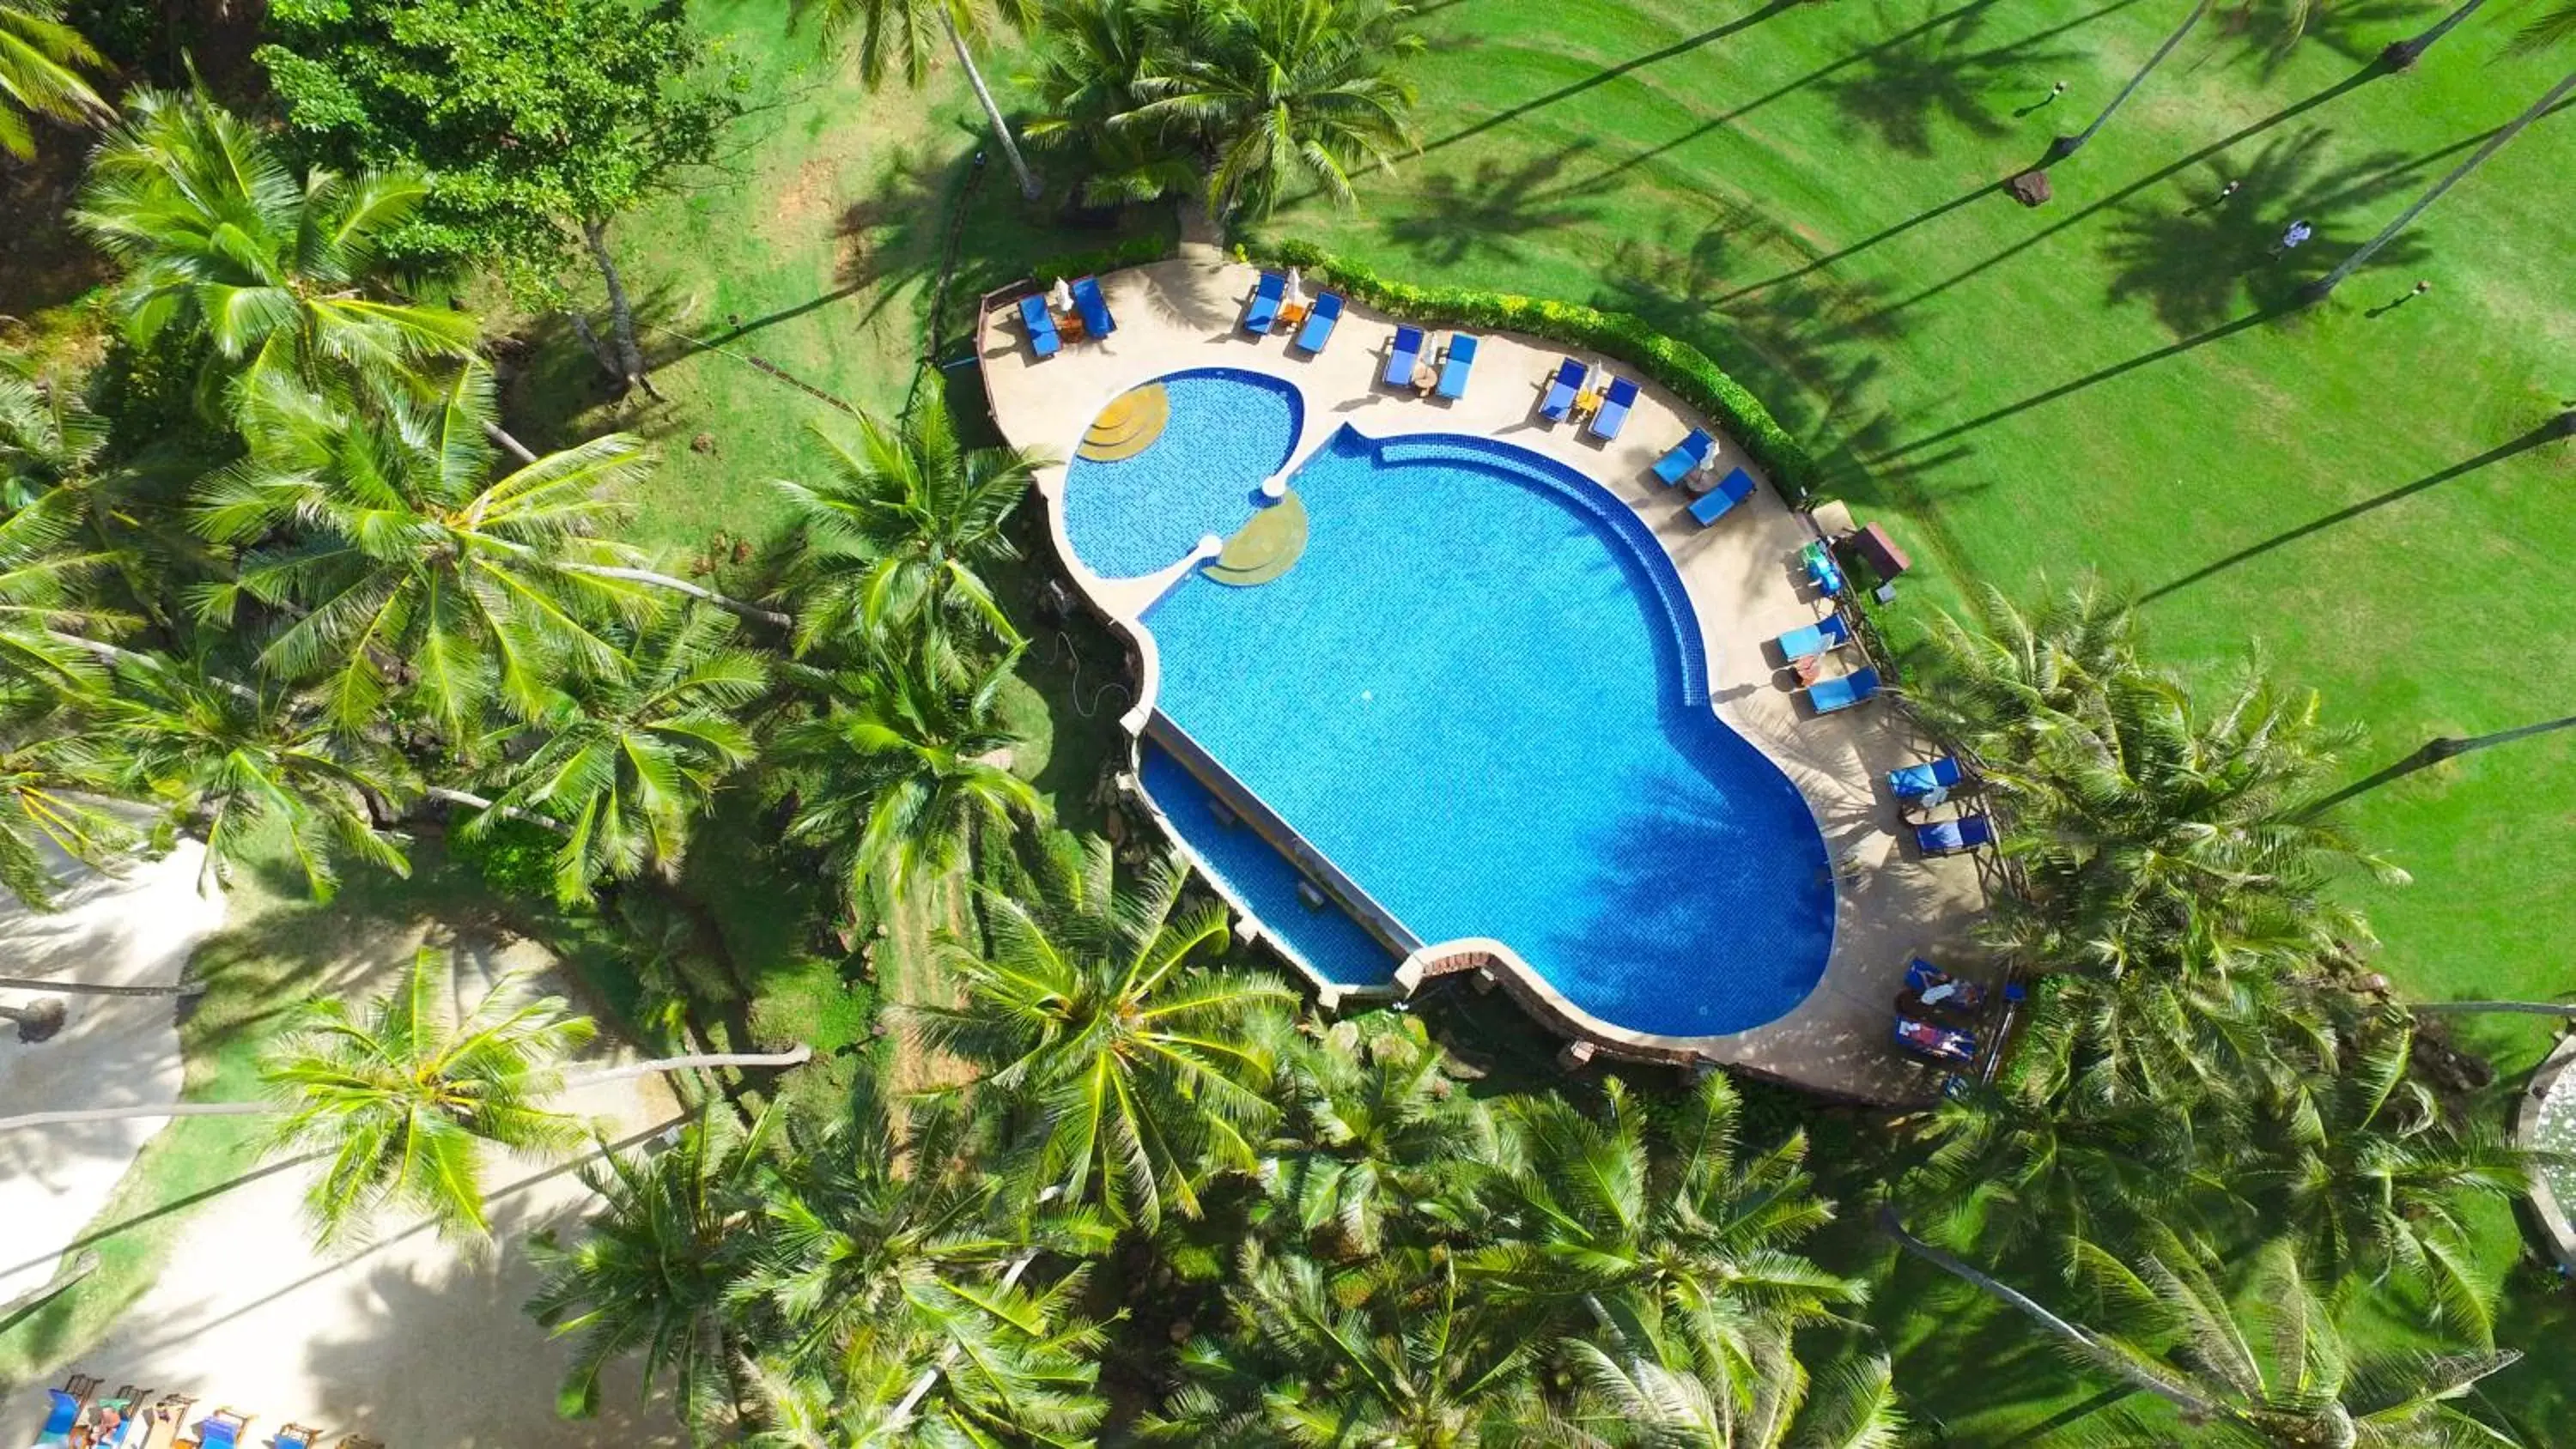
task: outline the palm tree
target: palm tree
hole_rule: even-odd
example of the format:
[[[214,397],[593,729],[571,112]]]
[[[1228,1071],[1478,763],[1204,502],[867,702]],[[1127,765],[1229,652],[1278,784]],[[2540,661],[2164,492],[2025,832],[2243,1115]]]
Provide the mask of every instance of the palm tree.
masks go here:
[[[1035,0],[807,0],[821,14],[825,37],[836,41],[854,28],[858,31],[861,75],[870,87],[881,84],[889,70],[899,65],[907,84],[917,88],[924,80],[943,37],[966,75],[1026,199],[1034,202],[1043,190],[1026,163],[973,58],[973,47],[989,42],[999,24],[1023,31],[1033,28],[1039,10]]]
[[[1450,1081],[1448,1053],[1430,1040],[1417,1017],[1407,1016],[1364,1037],[1350,1020],[1335,1024],[1320,1042],[1280,1052],[1279,1080],[1286,1106],[1285,1128],[1263,1151],[1258,1172],[1265,1194],[1285,1220],[1323,1256],[1344,1260],[1380,1251],[1389,1218],[1418,1219],[1438,1209],[1447,1194],[1473,1190],[1471,1164],[1493,1160],[1496,1137],[1491,1115]]]
[[[1153,1230],[1168,1205],[1189,1218],[1201,1214],[1200,1186],[1212,1170],[1251,1170],[1276,1109],[1265,1096],[1272,1070],[1269,1018],[1284,1010],[1294,995],[1273,978],[1192,969],[1198,959],[1223,947],[1228,931],[1225,908],[1213,902],[1182,910],[1187,866],[1168,858],[1154,861],[1131,888],[1119,890],[1110,845],[1058,837],[1041,854],[1034,900],[988,889],[983,895],[990,955],[953,936],[942,942],[938,959],[959,973],[967,1000],[962,1007],[914,1006],[906,1013],[928,1044],[984,1068],[983,1086],[1007,1101],[1030,1140],[1029,1167],[1073,1202],[1100,1200],[1122,1224]]]
[[[1080,144],[1087,169],[1080,198],[1090,206],[1149,201],[1193,189],[1200,174],[1189,153],[1187,129],[1167,120],[1138,122],[1134,115],[1150,101],[1170,61],[1212,51],[1224,12],[1221,0],[1188,0],[1184,3],[1147,4],[1121,0],[1051,0],[1045,11],[1046,42],[1033,75],[1022,78],[1042,113],[1025,128],[1028,139],[1038,146]]]
[[[1014,820],[1044,822],[1047,808],[1033,787],[1010,771],[1010,752],[1019,741],[995,704],[1017,652],[989,662],[959,661],[966,677],[954,680],[917,647],[881,649],[865,666],[801,675],[829,701],[821,714],[783,726],[774,738],[776,756],[795,774],[800,805],[785,834],[826,848],[835,878],[852,904],[871,898],[876,885],[898,894],[960,862],[987,828],[1007,829]]]
[[[1999,1084],[1944,1095],[1923,1132],[1932,1149],[1908,1181],[1908,1194],[1945,1213],[1940,1240],[2010,1244],[2033,1232],[2055,1239],[2121,1239],[2152,1221],[2179,1222],[2200,1201],[2225,1200],[2230,1190],[2221,1168],[2228,1147],[2241,1139],[2243,1107],[2220,1095],[2190,1093],[2179,1086],[2160,1094],[2114,1099],[2065,1090],[2063,1077],[2039,1060],[2048,1050],[2027,1045],[2007,1067]]]
[[[944,627],[969,614],[1007,643],[1020,638],[1000,609],[980,570],[1019,556],[1003,525],[1030,489],[1040,456],[1011,448],[962,448],[946,405],[934,395],[907,421],[894,427],[864,416],[856,452],[825,435],[830,477],[816,485],[781,480],[797,532],[786,576],[798,599],[797,650],[866,630],[908,632],[917,625]]]
[[[1367,164],[1387,165],[1412,142],[1408,119],[1415,93],[1399,68],[1424,47],[1420,35],[1409,28],[1410,8],[1383,0],[1247,0],[1220,24],[1207,52],[1178,59],[1149,88],[1154,98],[1126,118],[1130,126],[1176,125],[1196,137],[1208,158],[1207,206],[1214,217],[1268,216],[1291,181],[1304,180],[1341,203],[1353,200],[1352,172]]]
[[[671,874],[683,856],[691,820],[707,811],[719,781],[749,764],[756,750],[749,730],[733,716],[767,689],[767,669],[757,654],[728,646],[731,620],[689,607],[644,628],[613,671],[572,670],[562,678],[560,692],[530,730],[538,742],[509,766],[494,805],[462,828],[469,837],[517,814],[545,817],[565,826],[557,856],[556,895],[568,905],[588,899],[598,881],[630,879],[648,870]]]
[[[57,884],[43,846],[49,844],[69,858],[102,870],[135,841],[136,833],[123,819],[96,804],[93,797],[113,792],[117,774],[109,748],[86,716],[47,690],[0,685],[0,885],[28,910],[43,912],[55,908]],[[57,982],[27,989],[81,989]]]
[[[68,548],[76,538],[87,572],[114,572],[123,587],[122,612],[147,616],[166,630],[172,622],[164,606],[183,563],[200,573],[220,566],[187,533],[178,516],[180,498],[194,470],[162,449],[149,448],[130,458],[111,455],[109,426],[73,389],[54,379],[39,379],[24,362],[0,354],[0,507],[9,511],[13,533],[36,527],[50,532],[55,548]],[[21,515],[43,503],[38,518],[21,520]]]
[[[1813,1449],[1896,1449],[1906,1428],[1892,1385],[1892,1364],[1883,1357],[1852,1357],[1836,1363],[1820,1377],[1810,1376],[1782,1344],[1770,1348],[1747,1409],[1736,1392],[1703,1381],[1657,1339],[1638,1346],[1614,1339],[1612,1347],[1581,1339],[1565,1344],[1566,1361],[1583,1389],[1573,1420],[1582,1449]]]
[[[754,1227],[774,1169],[769,1143],[777,1113],[764,1110],[747,1132],[730,1110],[704,1108],[669,1149],[653,1153],[610,1153],[582,1172],[583,1181],[605,1205],[584,1222],[578,1242],[564,1247],[550,1228],[532,1238],[528,1253],[546,1276],[527,1309],[555,1337],[576,1339],[559,1403],[568,1416],[590,1417],[600,1408],[600,1374],[614,1360],[640,1353],[647,1396],[668,1385],[681,1420],[702,1436],[748,1397],[739,1372],[740,1285],[751,1269]]]
[[[1828,1273],[1794,1250],[1834,1215],[1805,1172],[1802,1132],[1750,1158],[1738,1153],[1739,1097],[1724,1075],[1710,1072],[1671,1112],[1657,1115],[1613,1078],[1597,1115],[1555,1095],[1512,1099],[1501,1113],[1506,1148],[1502,1169],[1489,1176],[1487,1236],[1501,1240],[1469,1257],[1469,1273],[1498,1299],[1527,1314],[1530,1331],[1575,1337],[1604,1323],[1633,1338],[1661,1320],[1688,1334],[1687,1364],[1709,1383],[1758,1383],[1761,1357],[1799,1327],[1862,1299],[1863,1285]]]
[[[2308,291],[2312,298],[2328,295],[2437,201],[2444,193],[2484,163],[2576,89],[2576,71],[2571,71],[2524,111],[2495,132],[2459,165],[2435,182],[2371,240],[2348,256]],[[2517,37],[2513,49],[2527,53],[2558,46],[2576,38],[2576,4],[2561,4],[2531,21]],[[2441,26],[2422,39],[2426,46],[2439,37]]]
[[[1407,1449],[1461,1449],[1547,1440],[1536,1433],[1545,1415],[1533,1379],[1541,1345],[1503,1304],[1465,1289],[1453,1259],[1408,1250],[1336,1272],[1302,1256],[1268,1257],[1255,1239],[1244,1244],[1231,1308],[1242,1329],[1230,1340],[1200,1339],[1182,1356],[1183,1389],[1139,1425],[1139,1439],[1149,1443],[1242,1445],[1249,1449],[1288,1449],[1293,1446],[1403,1446]]]
[[[61,7],[55,0],[8,0],[0,5],[0,148],[23,161],[34,156],[34,136],[28,118],[38,115],[73,123],[97,123],[114,113],[81,76],[77,68],[103,66],[102,56],[72,27],[60,21]]]
[[[111,565],[105,556],[72,546],[80,522],[75,495],[65,489],[46,493],[0,518],[0,678],[58,694],[94,694],[102,685],[104,663],[126,652],[94,636],[121,633],[133,623],[128,615],[87,602],[89,580]]]
[[[204,97],[145,89],[128,95],[123,118],[95,154],[74,221],[127,270],[110,303],[136,338],[147,339],[174,325],[202,330],[223,364],[252,371],[285,373],[318,392],[346,383],[372,395],[416,385],[425,362],[471,355],[479,326],[469,313],[386,300],[379,242],[424,199],[427,183],[417,176],[377,172],[349,179],[321,171],[295,176],[258,130]]]

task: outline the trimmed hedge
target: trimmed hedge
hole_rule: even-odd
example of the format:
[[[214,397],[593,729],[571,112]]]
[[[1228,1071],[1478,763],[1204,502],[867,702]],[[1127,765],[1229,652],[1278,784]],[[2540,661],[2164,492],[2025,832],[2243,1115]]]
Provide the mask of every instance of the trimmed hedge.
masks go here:
[[[1069,279],[1102,274],[1162,261],[1175,254],[1175,243],[1168,238],[1152,234],[1129,238],[1104,248],[1075,252],[1039,259],[1029,268],[1029,275],[1042,288],[1052,285],[1053,279],[1059,276]]]
[[[1782,428],[1763,403],[1695,347],[1660,332],[1639,317],[1566,302],[1463,287],[1425,287],[1381,277],[1367,265],[1335,257],[1310,242],[1289,240],[1236,247],[1237,257],[1276,266],[1297,266],[1366,305],[1416,323],[1509,330],[1596,351],[1624,361],[1716,421],[1760,463],[1784,496],[1804,505],[1816,482],[1817,465],[1804,445]]]

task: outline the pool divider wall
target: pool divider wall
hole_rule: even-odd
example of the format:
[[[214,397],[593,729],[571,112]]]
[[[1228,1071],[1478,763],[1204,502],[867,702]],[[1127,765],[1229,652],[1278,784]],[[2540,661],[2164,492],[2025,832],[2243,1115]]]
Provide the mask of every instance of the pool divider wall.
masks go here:
[[[2563,1077],[2570,1082],[2569,1090],[2576,1090],[2576,1035],[2563,1038],[2537,1069],[2519,1102],[2515,1124],[2515,1140],[2526,1150],[2538,1149],[2542,1115],[2549,1099]],[[2529,1195],[2534,1214],[2553,1255],[2565,1270],[2576,1274],[2576,1222],[2571,1222],[2567,1204],[2560,1203],[2546,1172],[2534,1172]]]

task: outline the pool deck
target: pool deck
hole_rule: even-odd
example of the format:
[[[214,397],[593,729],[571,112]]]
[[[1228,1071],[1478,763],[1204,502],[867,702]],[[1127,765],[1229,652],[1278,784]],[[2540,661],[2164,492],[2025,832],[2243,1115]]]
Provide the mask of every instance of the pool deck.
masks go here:
[[[1422,954],[1463,964],[1496,957],[1516,995],[1555,1027],[1611,1050],[1665,1057],[1692,1053],[1832,1095],[1897,1105],[1926,1100],[1945,1075],[1890,1045],[1892,1010],[1908,958],[1919,953],[1982,975],[1968,930],[1986,904],[1977,858],[1921,859],[1881,781],[1888,770],[1928,758],[1935,752],[1884,702],[1810,719],[1765,645],[1828,612],[1798,571],[1796,553],[1816,535],[1725,432],[1646,380],[1620,439],[1605,445],[1575,425],[1539,420],[1535,404],[1566,349],[1509,334],[1483,333],[1466,398],[1450,403],[1379,385],[1395,323],[1352,304],[1321,356],[1292,349],[1286,335],[1250,336],[1237,325],[1259,272],[1206,254],[1110,274],[1101,280],[1118,328],[1104,342],[1067,342],[1059,356],[1036,360],[1010,307],[987,310],[977,340],[994,418],[1011,444],[1067,460],[1102,407],[1128,388],[1183,368],[1221,366],[1269,374],[1298,384],[1307,406],[1287,472],[1346,422],[1373,438],[1428,432],[1479,434],[1511,442],[1580,470],[1631,506],[1667,548],[1699,617],[1717,715],[1781,766],[1809,803],[1839,876],[1833,946],[1822,981],[1796,1008],[1768,1024],[1722,1037],[1668,1038],[1635,1033],[1583,1016],[1497,942],[1444,943]],[[1196,557],[1143,580],[1100,581],[1081,566],[1063,536],[1062,461],[1038,471],[1057,551],[1096,605],[1136,639],[1146,675],[1127,727],[1140,732],[1155,693],[1153,640],[1135,621]],[[1764,483],[1755,498],[1704,530],[1687,515],[1688,492],[1659,485],[1651,466],[1694,425],[1721,438],[1718,469],[1741,465]]]

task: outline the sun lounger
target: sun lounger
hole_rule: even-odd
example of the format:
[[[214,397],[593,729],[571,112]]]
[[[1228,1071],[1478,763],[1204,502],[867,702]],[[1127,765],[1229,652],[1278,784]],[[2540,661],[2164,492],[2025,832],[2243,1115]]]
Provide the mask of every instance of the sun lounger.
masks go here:
[[[1085,277],[1073,283],[1071,289],[1077,311],[1082,319],[1087,336],[1095,341],[1104,338],[1116,330],[1116,323],[1106,304],[1097,277]]]
[[[1396,330],[1381,379],[1387,387],[1412,387],[1414,369],[1419,364],[1425,336],[1420,328],[1400,324]]]
[[[1849,643],[1852,636],[1848,622],[1837,612],[1827,616],[1815,624],[1783,633],[1773,641],[1783,663],[1789,664],[1837,649]]]
[[[1034,354],[1041,359],[1053,356],[1061,349],[1061,340],[1055,324],[1047,309],[1044,296],[1034,294],[1020,299],[1018,306]]]
[[[1880,680],[1876,669],[1866,667],[1846,675],[1821,680],[1805,691],[1810,704],[1816,714],[1827,714],[1855,706],[1873,696],[1879,688]]]
[[[1548,385],[1539,408],[1541,416],[1552,421],[1563,421],[1568,416],[1587,372],[1586,365],[1570,357],[1564,360]]]
[[[1752,478],[1740,468],[1734,470],[1713,489],[1694,501],[1689,508],[1690,515],[1703,527],[1710,525],[1753,495],[1755,488]]]
[[[1668,486],[1676,484],[1692,470],[1702,465],[1715,447],[1715,439],[1704,430],[1693,428],[1686,438],[1671,450],[1655,465],[1654,472],[1660,482]]]
[[[1984,815],[1972,815],[1955,819],[1929,823],[1917,827],[1918,848],[1928,857],[1964,853],[1992,844],[1994,838],[1990,818]]]
[[[1807,545],[1801,554],[1801,565],[1810,580],[1825,597],[1838,597],[1845,585],[1844,576],[1827,545],[1819,542]]]
[[[1960,980],[1917,956],[1909,961],[1906,978],[1907,988],[1929,1006],[1963,1011],[1973,1010],[1983,1004],[1988,989],[1981,983]]]
[[[1911,799],[1950,789],[1960,783],[1962,774],[1956,758],[1945,756],[1930,762],[1905,767],[1889,772],[1887,778],[1890,791],[1901,799]]]
[[[1343,309],[1343,299],[1337,294],[1327,292],[1317,296],[1295,340],[1295,346],[1310,354],[1320,354],[1328,343]]]
[[[249,1417],[227,1408],[218,1411],[200,1422],[197,1428],[199,1449],[238,1449],[240,1437],[247,1429]]]
[[[1895,1020],[1894,1038],[1897,1045],[1909,1051],[1940,1061],[1965,1064],[1975,1062],[1978,1042],[1971,1031],[1899,1016]]]
[[[289,1424],[280,1428],[276,1436],[271,1442],[271,1449],[314,1449],[322,1433],[319,1429],[293,1424]]]
[[[1614,440],[1620,432],[1638,395],[1637,383],[1625,378],[1614,378],[1609,384],[1603,400],[1597,409],[1589,425],[1589,432],[1605,441]]]
[[[47,1417],[39,1432],[39,1442],[58,1442],[75,1424],[84,1406],[80,1399],[60,1388],[50,1388],[45,1391],[50,1396],[51,1404]]]
[[[1478,340],[1474,335],[1453,334],[1446,350],[1443,367],[1435,390],[1438,396],[1453,400],[1463,399],[1471,368],[1477,352]]]
[[[1286,281],[1284,274],[1263,272],[1254,295],[1243,316],[1241,326],[1246,333],[1267,334],[1275,325],[1285,293]]]

